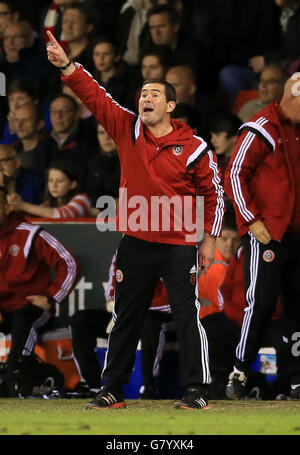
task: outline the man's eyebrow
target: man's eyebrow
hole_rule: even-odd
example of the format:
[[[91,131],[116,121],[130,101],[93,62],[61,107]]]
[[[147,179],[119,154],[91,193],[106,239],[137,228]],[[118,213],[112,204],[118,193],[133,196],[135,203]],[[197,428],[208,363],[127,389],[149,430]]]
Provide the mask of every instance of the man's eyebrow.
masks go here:
[[[149,89],[143,88],[141,91],[141,92],[146,91],[156,91],[160,93],[161,93],[161,90],[157,89],[152,88],[154,89]]]

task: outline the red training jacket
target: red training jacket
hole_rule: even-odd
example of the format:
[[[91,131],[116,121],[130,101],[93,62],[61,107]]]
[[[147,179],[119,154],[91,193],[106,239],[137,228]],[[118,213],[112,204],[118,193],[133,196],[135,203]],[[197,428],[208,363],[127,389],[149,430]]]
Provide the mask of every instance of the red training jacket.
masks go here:
[[[258,220],[262,220],[266,226],[273,240],[280,241],[293,219],[293,231],[300,233],[300,168],[294,165],[300,152],[300,128],[295,126],[285,117],[278,103],[273,103],[254,115],[251,120],[240,127],[242,133],[238,141],[225,174],[225,191],[234,204],[240,236],[247,233],[251,224]]]

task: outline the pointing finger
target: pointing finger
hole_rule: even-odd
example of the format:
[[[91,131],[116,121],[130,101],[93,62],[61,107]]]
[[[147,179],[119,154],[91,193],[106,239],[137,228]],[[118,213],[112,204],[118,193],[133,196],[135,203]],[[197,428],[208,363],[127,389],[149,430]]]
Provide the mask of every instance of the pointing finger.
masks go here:
[[[53,45],[58,46],[59,44],[52,33],[48,30],[47,33],[49,37],[52,44]]]

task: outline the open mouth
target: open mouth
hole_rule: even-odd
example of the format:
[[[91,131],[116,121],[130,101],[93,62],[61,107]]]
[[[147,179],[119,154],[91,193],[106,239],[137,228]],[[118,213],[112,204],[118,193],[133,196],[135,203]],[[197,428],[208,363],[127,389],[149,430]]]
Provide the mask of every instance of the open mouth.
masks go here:
[[[149,107],[145,107],[143,111],[145,113],[149,112],[153,112],[153,108]]]

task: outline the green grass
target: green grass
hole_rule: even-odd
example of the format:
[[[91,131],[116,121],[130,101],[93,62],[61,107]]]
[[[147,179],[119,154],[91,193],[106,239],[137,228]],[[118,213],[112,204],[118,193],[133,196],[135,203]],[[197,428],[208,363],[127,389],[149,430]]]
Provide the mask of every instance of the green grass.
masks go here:
[[[173,408],[173,400],[152,401],[127,400],[127,408],[122,410],[115,410],[101,411],[93,410],[85,411],[86,400],[66,400],[0,399],[0,435],[120,435],[300,435],[300,401],[247,401],[242,402],[222,401],[210,401],[210,409],[203,411],[193,411],[177,410]]]

